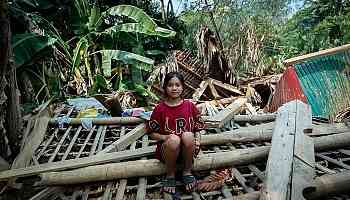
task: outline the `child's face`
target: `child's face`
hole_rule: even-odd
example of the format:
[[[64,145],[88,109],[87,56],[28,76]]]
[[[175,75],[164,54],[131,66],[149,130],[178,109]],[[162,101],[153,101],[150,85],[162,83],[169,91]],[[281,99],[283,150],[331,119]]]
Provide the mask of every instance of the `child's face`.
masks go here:
[[[176,77],[172,77],[174,78],[171,78],[166,87],[166,93],[168,97],[176,99],[174,98],[176,98],[180,97],[183,91],[183,87],[181,81]]]

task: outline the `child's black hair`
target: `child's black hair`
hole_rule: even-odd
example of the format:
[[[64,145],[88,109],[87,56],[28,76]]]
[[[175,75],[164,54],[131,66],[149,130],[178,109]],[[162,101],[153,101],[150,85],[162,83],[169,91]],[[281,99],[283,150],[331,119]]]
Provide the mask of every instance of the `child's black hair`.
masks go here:
[[[166,91],[166,88],[170,80],[175,77],[178,78],[184,88],[184,78],[182,74],[178,72],[171,72],[167,74],[166,75],[164,79],[163,86],[163,88],[164,92],[167,97]]]

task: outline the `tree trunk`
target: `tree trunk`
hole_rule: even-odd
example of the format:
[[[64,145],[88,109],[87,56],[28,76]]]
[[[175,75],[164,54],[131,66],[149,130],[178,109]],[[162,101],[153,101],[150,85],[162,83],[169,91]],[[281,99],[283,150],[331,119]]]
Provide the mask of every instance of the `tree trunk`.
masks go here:
[[[7,1],[1,1],[0,6],[0,27],[1,32],[0,34],[1,38],[0,57],[0,79],[1,83],[0,88],[0,106],[3,106],[7,99],[7,109],[1,109],[3,110],[7,110],[7,112],[1,112],[0,117],[0,127],[3,126],[4,128],[0,130],[8,130],[6,131],[12,153],[14,154],[18,153],[19,149],[19,137],[18,137],[20,126],[20,113],[18,92],[16,78],[16,70],[15,66],[13,62],[9,62],[9,58],[12,54],[11,47],[11,36],[10,23],[7,14],[8,11],[7,6]],[[3,139],[5,132],[1,131],[0,136]],[[7,87],[5,87],[6,83],[7,79]],[[4,121],[5,118],[5,125],[3,125]],[[5,157],[8,155],[4,155]]]
[[[8,50],[10,45],[9,42],[10,41],[9,36],[10,38],[9,31],[9,22],[7,18],[7,6],[6,1],[1,1],[0,4],[0,108],[2,112],[0,114],[0,156],[4,157],[6,159],[8,153],[7,152],[7,145],[5,139],[6,135],[5,122],[6,116],[6,112],[7,104],[6,106],[7,98],[5,94],[5,88],[7,85],[7,81],[5,77],[5,72],[7,71],[8,55]]]
[[[163,21],[166,22],[167,17],[166,14],[164,0],[160,0],[161,6],[161,12]]]

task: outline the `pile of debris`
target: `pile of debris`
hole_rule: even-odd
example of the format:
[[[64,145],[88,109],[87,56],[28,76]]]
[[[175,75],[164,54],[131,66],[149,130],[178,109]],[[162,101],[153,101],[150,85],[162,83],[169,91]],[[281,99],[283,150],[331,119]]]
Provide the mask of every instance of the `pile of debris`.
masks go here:
[[[0,171],[0,180],[2,196],[6,199],[17,194],[26,199],[156,199],[267,199],[324,199],[328,195],[335,199],[350,198],[346,187],[350,182],[350,125],[346,122],[332,124],[313,117],[314,107],[307,104],[302,99],[281,95],[272,96],[272,89],[276,87],[276,94],[283,94],[279,88],[288,88],[284,77],[283,82],[275,80],[277,76],[241,81],[239,88],[227,83],[208,77],[204,78],[199,69],[191,68],[197,63],[187,64],[186,54],[179,52],[175,56],[179,71],[183,70],[186,79],[185,94],[193,100],[201,112],[208,129],[202,132],[200,137],[201,149],[198,157],[194,162],[194,174],[200,180],[198,190],[189,194],[184,193],[183,187],[180,182],[177,196],[170,196],[159,192],[162,177],[165,173],[165,165],[154,158],[155,146],[156,141],[152,140],[145,134],[144,123],[151,114],[139,108],[126,111],[120,103],[111,103],[119,117],[105,117],[104,106],[90,100],[88,105],[93,104],[93,108],[87,108],[81,99],[57,106],[50,118],[49,109],[42,107],[37,114],[28,118],[21,151],[9,170]],[[279,107],[276,112],[263,113],[266,104],[268,110],[275,106]],[[287,92],[295,92],[292,88]],[[344,100],[341,105],[347,105]]]

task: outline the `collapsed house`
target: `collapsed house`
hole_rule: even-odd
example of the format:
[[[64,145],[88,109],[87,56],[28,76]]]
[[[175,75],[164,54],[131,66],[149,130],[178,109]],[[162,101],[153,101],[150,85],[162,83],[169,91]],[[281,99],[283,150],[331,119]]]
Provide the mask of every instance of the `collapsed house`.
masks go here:
[[[155,142],[145,135],[144,119],[137,117],[81,118],[78,106],[60,105],[55,108],[53,117],[49,117],[47,109],[43,108],[28,120],[21,152],[16,159],[9,170],[0,172],[0,182],[6,183],[2,191],[21,186],[22,197],[34,200],[47,199],[221,199],[321,199],[328,195],[330,199],[350,199],[347,189],[350,182],[349,172],[350,168],[350,128],[347,122],[330,124],[326,122],[312,119],[315,112],[312,104],[295,94],[292,99],[282,95],[275,95],[269,105],[277,105],[277,98],[282,100],[275,113],[261,113],[259,106],[253,106],[254,91],[244,93],[230,85],[231,95],[224,96],[230,89],[216,97],[210,85],[212,79],[203,79],[197,82],[197,86],[188,87],[189,94],[196,94],[197,106],[202,111],[203,119],[209,128],[200,136],[201,151],[194,163],[194,171],[199,180],[198,191],[188,194],[184,193],[180,181],[178,195],[173,197],[160,193],[160,182],[165,172],[165,166],[154,158]],[[279,82],[276,88],[276,94],[283,94],[280,89],[288,87]],[[255,80],[246,86],[262,84]],[[200,94],[208,95],[208,100],[201,99]],[[208,87],[205,94],[203,88],[203,80]],[[290,94],[298,90],[289,89],[285,94]],[[192,71],[186,70],[194,76]],[[339,51],[333,51],[334,55]],[[190,79],[188,74],[185,78]]]

